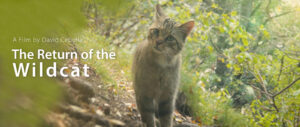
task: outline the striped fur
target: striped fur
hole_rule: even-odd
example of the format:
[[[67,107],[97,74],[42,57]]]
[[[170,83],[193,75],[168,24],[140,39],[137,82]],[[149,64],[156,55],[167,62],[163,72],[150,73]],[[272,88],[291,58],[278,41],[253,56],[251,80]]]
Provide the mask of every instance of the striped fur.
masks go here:
[[[156,7],[156,14],[154,20],[154,22],[150,28],[148,38],[145,42],[140,43],[137,47],[135,52],[134,57],[132,69],[133,75],[133,82],[136,96],[136,100],[138,108],[142,118],[142,121],[146,127],[154,127],[158,126],[163,127],[172,127],[173,120],[172,117],[177,93],[179,85],[179,81],[180,77],[179,72],[181,61],[181,57],[180,52],[182,49],[186,38],[194,24],[193,20],[182,25],[180,25],[174,21],[164,15],[164,14],[158,4]],[[157,118],[160,122],[155,122]]]

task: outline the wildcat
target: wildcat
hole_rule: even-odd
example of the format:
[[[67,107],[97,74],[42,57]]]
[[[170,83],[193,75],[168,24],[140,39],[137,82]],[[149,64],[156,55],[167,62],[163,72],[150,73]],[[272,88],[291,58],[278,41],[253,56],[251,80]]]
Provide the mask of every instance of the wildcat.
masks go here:
[[[156,5],[155,12],[154,21],[150,28],[147,40],[137,46],[134,56],[132,69],[133,75],[133,84],[135,92],[137,105],[142,118],[143,125],[147,127],[154,127],[158,126],[165,127],[172,127],[173,121],[172,117],[176,98],[179,85],[179,77],[180,79],[179,71],[181,63],[181,55],[180,53],[184,45],[186,38],[189,34],[194,26],[194,21],[190,21],[185,23],[181,25],[166,16],[161,9],[160,5]],[[156,116],[159,121],[160,122],[156,122]]]

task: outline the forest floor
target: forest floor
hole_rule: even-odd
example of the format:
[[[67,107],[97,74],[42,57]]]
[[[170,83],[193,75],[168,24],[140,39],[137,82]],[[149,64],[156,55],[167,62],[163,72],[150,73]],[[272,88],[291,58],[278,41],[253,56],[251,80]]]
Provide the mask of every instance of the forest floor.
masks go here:
[[[89,73],[90,77],[86,78],[83,77],[79,78],[67,78],[59,77],[59,82],[63,88],[65,97],[55,110],[51,111],[45,119],[47,126],[52,127],[138,127],[142,126],[141,119],[136,106],[134,92],[131,81],[124,77],[122,71],[115,68],[108,68],[113,74],[113,78],[116,82],[117,85],[107,84],[103,83],[100,76],[96,74],[95,69],[90,69]],[[188,124],[191,123],[195,123],[190,116],[181,115],[178,111],[174,111],[174,118],[175,124],[180,124],[184,127],[196,126],[196,124]],[[81,62],[75,61],[69,61],[67,66],[71,66],[75,64],[82,66]]]

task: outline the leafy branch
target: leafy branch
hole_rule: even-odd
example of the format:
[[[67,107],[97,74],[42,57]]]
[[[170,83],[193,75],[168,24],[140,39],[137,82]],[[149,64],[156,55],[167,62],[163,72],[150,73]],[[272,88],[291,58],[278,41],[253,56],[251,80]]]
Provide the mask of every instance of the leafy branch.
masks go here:
[[[270,17],[264,21],[263,25],[266,25],[267,23],[275,18],[286,15],[293,12],[294,11],[288,11],[274,16],[272,16]]]
[[[282,93],[291,87],[298,81],[300,80],[300,77],[297,78],[287,86],[272,96],[274,98]]]

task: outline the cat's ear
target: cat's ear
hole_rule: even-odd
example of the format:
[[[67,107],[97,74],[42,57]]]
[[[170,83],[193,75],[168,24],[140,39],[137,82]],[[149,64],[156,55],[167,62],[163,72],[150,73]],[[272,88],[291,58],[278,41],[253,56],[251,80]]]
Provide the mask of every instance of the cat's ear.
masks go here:
[[[166,16],[163,11],[159,4],[157,4],[155,8],[155,20],[158,20]]]
[[[184,35],[185,38],[189,35],[191,31],[194,26],[195,22],[194,24],[194,21],[189,21],[181,25],[180,26],[179,28],[181,29],[185,36]]]

